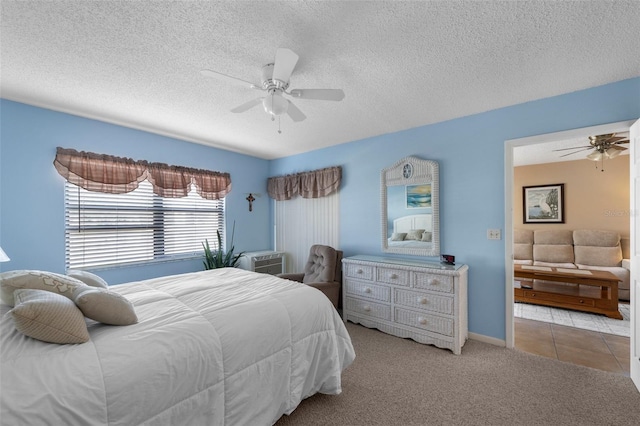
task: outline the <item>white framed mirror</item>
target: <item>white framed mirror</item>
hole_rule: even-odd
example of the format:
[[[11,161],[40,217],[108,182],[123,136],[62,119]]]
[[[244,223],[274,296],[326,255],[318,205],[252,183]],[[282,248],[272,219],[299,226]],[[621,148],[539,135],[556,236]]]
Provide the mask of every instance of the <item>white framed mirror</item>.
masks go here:
[[[439,167],[436,161],[422,159],[412,156],[400,160],[390,167],[382,170],[381,175],[381,204],[382,248],[383,252],[421,256],[440,256],[439,209]]]

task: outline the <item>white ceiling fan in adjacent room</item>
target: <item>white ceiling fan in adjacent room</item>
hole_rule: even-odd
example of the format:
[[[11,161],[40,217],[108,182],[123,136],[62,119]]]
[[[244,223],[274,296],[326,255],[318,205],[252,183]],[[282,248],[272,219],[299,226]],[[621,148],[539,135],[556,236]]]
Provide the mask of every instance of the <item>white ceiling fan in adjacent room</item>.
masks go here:
[[[259,97],[235,107],[231,111],[235,113],[241,113],[261,104],[266,112],[271,115],[272,119],[286,113],[293,121],[298,122],[306,119],[306,115],[284,95],[294,98],[333,101],[341,101],[345,95],[341,89],[295,89],[289,90],[291,76],[297,63],[299,56],[290,49],[278,48],[276,54],[274,62],[262,66],[262,76],[260,84],[250,82],[215,71],[207,69],[200,71],[203,75],[236,84],[240,84],[249,88],[266,92],[266,96]]]
[[[621,146],[620,145],[629,143],[629,139],[628,134],[620,133],[609,133],[595,136],[589,136],[589,145],[571,147],[567,148],[557,149],[553,151],[573,151],[560,156],[564,157],[586,151],[592,151],[585,157],[590,160],[603,162],[606,159],[613,159],[629,148]],[[604,171],[604,167],[601,167],[601,171]]]

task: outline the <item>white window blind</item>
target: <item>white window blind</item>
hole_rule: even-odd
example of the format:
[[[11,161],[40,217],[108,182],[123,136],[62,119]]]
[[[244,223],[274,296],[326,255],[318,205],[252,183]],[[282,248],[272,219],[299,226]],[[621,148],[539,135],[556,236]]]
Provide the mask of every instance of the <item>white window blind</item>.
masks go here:
[[[286,252],[287,259],[285,263],[287,272],[302,272],[308,259],[310,247],[315,244],[329,245],[339,250],[339,191],[335,191],[330,195],[318,198],[309,199],[298,197],[288,200],[275,202],[276,239],[275,250]]]
[[[200,197],[193,188],[185,198],[165,198],[155,195],[149,182],[143,181],[135,191],[123,194],[112,194],[87,191],[69,182],[65,182],[65,245],[67,269],[104,267],[125,264],[153,262],[202,255],[202,244],[207,238],[212,249],[217,248],[217,229],[224,237],[224,200],[207,200]]]

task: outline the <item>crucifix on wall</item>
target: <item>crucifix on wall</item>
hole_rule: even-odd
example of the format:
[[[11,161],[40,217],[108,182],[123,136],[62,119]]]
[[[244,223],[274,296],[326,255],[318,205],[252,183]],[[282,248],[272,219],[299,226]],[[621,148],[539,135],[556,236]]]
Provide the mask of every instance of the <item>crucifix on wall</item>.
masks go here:
[[[249,203],[249,210],[251,213],[252,209],[252,204],[254,200],[255,202],[255,197],[250,193],[246,199]]]

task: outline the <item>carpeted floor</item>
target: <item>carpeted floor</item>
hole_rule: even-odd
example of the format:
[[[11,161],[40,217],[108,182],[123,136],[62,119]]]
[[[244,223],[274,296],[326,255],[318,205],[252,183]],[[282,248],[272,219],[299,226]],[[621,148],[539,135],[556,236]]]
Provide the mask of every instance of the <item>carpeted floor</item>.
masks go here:
[[[583,329],[627,337],[630,337],[630,315],[629,304],[619,303],[619,310],[623,317],[623,320],[609,318],[603,315],[586,313],[577,311],[531,304],[525,303],[514,303],[514,316],[521,318],[557,324]]]
[[[630,379],[626,377],[471,340],[466,343],[460,356],[453,355],[450,351],[391,336],[376,330],[346,323],[356,351],[356,361],[344,371],[342,378],[342,395],[315,395],[303,401],[290,416],[284,416],[275,424],[279,426],[294,425],[384,426],[401,425],[579,425],[636,425],[640,416],[640,395]]]

